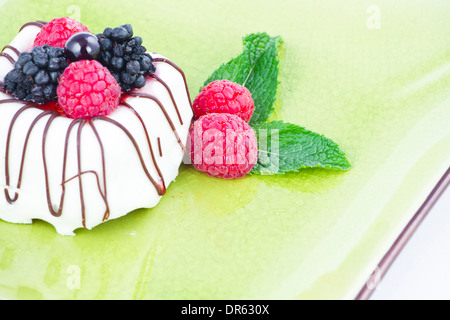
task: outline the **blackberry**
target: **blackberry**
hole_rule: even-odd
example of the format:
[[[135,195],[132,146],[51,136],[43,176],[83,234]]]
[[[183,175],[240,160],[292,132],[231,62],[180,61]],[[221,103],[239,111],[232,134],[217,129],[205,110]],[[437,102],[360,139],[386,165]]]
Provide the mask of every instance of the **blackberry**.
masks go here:
[[[96,59],[106,67],[108,68],[121,87],[122,91],[129,91],[134,88],[141,88],[146,84],[145,77],[156,71],[155,69],[151,55],[146,52],[146,48],[142,44],[142,38],[138,36],[133,36],[133,30],[131,24],[126,24],[115,28],[106,28],[103,33],[97,34],[100,45],[100,53]]]
[[[35,102],[38,104],[44,104],[49,101],[57,100],[56,90],[60,76],[69,63],[64,55],[64,48],[52,47],[48,45],[33,48],[31,52],[24,52],[20,54],[18,59],[14,66],[14,69],[5,76],[5,89],[17,99]]]

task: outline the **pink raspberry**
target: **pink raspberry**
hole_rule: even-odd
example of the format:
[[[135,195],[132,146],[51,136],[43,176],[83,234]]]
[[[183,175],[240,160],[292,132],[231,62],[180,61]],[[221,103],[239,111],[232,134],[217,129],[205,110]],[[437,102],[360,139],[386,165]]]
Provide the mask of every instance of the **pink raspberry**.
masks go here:
[[[57,18],[52,20],[43,27],[34,40],[33,47],[39,47],[45,44],[56,47],[60,47],[64,48],[66,41],[73,35],[80,32],[90,32],[87,27],[86,27],[79,22],[67,17]]]
[[[71,118],[84,118],[86,119],[97,116],[106,116],[116,109],[119,104],[121,90],[119,85],[108,69],[95,60],[81,60],[72,63],[65,69],[61,76],[57,89],[58,102],[66,115]]]
[[[254,102],[248,89],[243,86],[228,80],[217,80],[210,83],[202,89],[193,102],[195,117],[198,118],[203,115],[211,113],[224,113],[235,114],[248,123],[254,111]]]
[[[191,154],[191,160],[194,167],[199,170],[213,177],[219,177],[227,179],[240,178],[249,173],[256,163],[258,155],[257,144],[257,139],[254,131],[246,122],[236,115],[221,113],[214,113],[201,116],[190,128]]]

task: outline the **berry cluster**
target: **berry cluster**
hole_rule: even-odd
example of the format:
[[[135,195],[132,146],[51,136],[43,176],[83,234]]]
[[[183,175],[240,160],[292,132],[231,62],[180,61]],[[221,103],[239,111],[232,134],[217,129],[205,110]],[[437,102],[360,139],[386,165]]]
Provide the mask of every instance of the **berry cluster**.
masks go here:
[[[25,52],[21,53],[12,71],[7,74],[5,78],[5,87],[8,92],[12,93],[15,98],[28,101],[33,101],[39,104],[43,104],[56,99],[56,90],[59,78],[62,73],[69,64],[66,59],[62,48],[44,45],[41,47],[34,47],[31,52]]]
[[[140,88],[144,86],[146,82],[145,77],[155,71],[155,67],[152,63],[153,60],[150,54],[146,53],[146,49],[142,44],[142,38],[138,36],[133,37],[133,30],[131,24],[126,24],[115,28],[106,28],[103,33],[97,35],[100,45],[101,51],[97,59],[108,68],[121,87],[122,91],[128,91],[133,88]]]
[[[107,115],[117,108],[122,91],[128,91],[134,88],[140,88],[145,85],[147,76],[155,71],[151,55],[146,53],[146,49],[142,44],[142,37],[134,36],[132,26],[127,24],[114,28],[106,28],[103,33],[95,35],[79,22],[66,17],[53,19],[43,27],[34,40],[31,52],[25,52],[21,53],[13,69],[5,77],[5,89],[17,99],[29,101],[42,105],[50,101],[58,101],[58,111],[64,112],[67,117],[74,118],[87,118]]]
[[[244,177],[253,168],[257,161],[258,155],[256,134],[248,123],[254,110],[254,102],[248,89],[236,83],[226,80],[216,80],[203,88],[194,101],[193,106],[196,120],[190,129],[190,139],[191,145],[190,152],[192,164],[196,169],[214,177],[220,177],[226,179],[232,179]]]

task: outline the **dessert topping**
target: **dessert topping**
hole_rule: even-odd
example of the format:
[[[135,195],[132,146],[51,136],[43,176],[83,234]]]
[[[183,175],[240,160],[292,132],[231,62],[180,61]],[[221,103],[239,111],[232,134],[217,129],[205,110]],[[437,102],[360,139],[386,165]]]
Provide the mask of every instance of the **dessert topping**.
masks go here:
[[[70,64],[63,73],[60,78],[60,82],[57,88],[58,101],[65,114],[70,118],[82,118],[86,119],[98,116],[107,116],[118,107],[121,93],[120,87],[107,68],[103,66],[96,60],[81,60]]]
[[[8,73],[5,77],[5,89],[17,99],[36,102],[34,103],[42,104],[56,99],[56,89],[60,75],[68,65],[67,59],[66,59],[62,48],[46,45],[33,48],[31,52],[24,52],[20,54],[13,70]]]
[[[79,22],[70,18],[66,17],[56,18],[52,20],[48,23],[43,26],[41,30],[37,35],[34,42],[33,47],[42,46],[45,44],[51,45],[51,46],[64,48],[66,41],[73,35],[79,32],[89,32],[88,28]]]
[[[75,34],[68,39],[65,45],[65,54],[68,59],[72,62],[82,60],[95,60],[100,51],[100,45],[98,39],[95,35],[88,32],[81,32]]]
[[[127,24],[114,28],[106,28],[103,33],[97,35],[102,50],[96,59],[108,68],[121,87],[122,91],[129,91],[134,88],[141,88],[146,84],[145,76],[149,75],[155,71],[154,65],[152,64],[153,60],[150,54],[146,53],[146,49],[142,44],[142,38],[138,36],[133,37],[133,30],[131,24]]]

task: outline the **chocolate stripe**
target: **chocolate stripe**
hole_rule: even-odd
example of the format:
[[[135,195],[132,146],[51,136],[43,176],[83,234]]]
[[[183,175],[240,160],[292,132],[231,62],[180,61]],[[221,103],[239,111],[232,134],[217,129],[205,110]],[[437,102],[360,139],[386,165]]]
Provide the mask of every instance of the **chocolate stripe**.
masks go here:
[[[77,135],[77,153],[78,173],[78,177],[80,197],[81,207],[81,212],[82,216],[81,218],[83,227],[87,228],[86,227],[86,219],[85,210],[86,212],[85,204],[83,188],[81,173],[82,173],[81,166],[81,136],[82,130],[85,124],[86,124],[86,120],[83,119],[80,124],[78,128]]]
[[[129,130],[124,127],[123,125],[116,121],[112,119],[105,117],[95,117],[91,119],[92,121],[97,120],[102,120],[110,123],[121,129],[128,137],[132,143],[137,153],[141,163],[142,168],[150,181],[153,184],[157,191],[159,195],[164,195],[166,191],[164,185],[161,185],[156,182],[149,172],[137,142],[132,135]]]
[[[172,92],[166,82],[165,82],[159,77],[155,74],[154,73],[149,76],[151,77],[163,85],[167,91],[170,97],[175,109],[179,120],[181,125],[183,125],[183,121],[179,111],[179,109],[177,105]]]
[[[4,190],[6,199],[8,203],[12,204],[17,200],[19,196],[16,191],[14,198],[11,198],[9,194],[8,187],[10,187],[10,183],[9,160],[9,156],[11,140],[12,131],[16,121],[20,114],[26,110],[33,107],[32,103],[28,103],[16,112],[12,119],[8,130],[5,154],[5,174],[6,186]],[[22,185],[21,184],[20,179],[20,175],[19,174],[19,179],[18,186]],[[23,154],[25,153],[26,145],[24,145]],[[0,103],[5,103],[3,99]],[[30,132],[32,128],[30,128],[29,131]],[[9,98],[5,100],[10,100]],[[22,157],[23,162],[24,157]]]
[[[0,52],[0,57],[4,57],[13,65],[14,65],[16,61],[12,56],[7,53],[3,52]]]
[[[26,23],[23,25],[22,26],[19,30],[19,32],[21,31],[28,26],[36,26],[41,28],[47,23],[43,23],[43,21],[33,21],[35,22],[30,22]]]
[[[53,208],[52,202],[50,198],[50,193],[48,177],[48,173],[47,166],[45,158],[43,163],[45,176],[46,186],[46,191],[47,201],[50,213],[54,216],[58,217],[62,215],[65,197],[65,185],[67,181],[65,180],[67,160],[68,146],[69,138],[73,128],[77,123],[81,122],[81,119],[74,119],[70,124],[66,132],[63,161],[62,176],[61,188],[62,188],[61,194],[60,201],[57,211]],[[43,147],[45,150],[45,138],[43,141],[44,146]]]
[[[19,199],[18,191],[12,198],[9,193],[10,187],[10,149],[13,143],[12,135],[19,117],[28,109],[35,108],[42,110],[33,120],[28,127],[22,151],[16,189],[21,189],[22,182],[29,141],[37,123],[46,116],[50,116],[45,125],[42,135],[42,142],[41,146],[47,203],[49,211],[54,217],[59,217],[63,214],[66,191],[65,184],[72,180],[78,179],[80,197],[82,226],[86,227],[86,213],[85,192],[82,180],[82,176],[86,174],[94,174],[97,182],[97,187],[106,207],[103,217],[103,221],[110,218],[110,210],[107,198],[106,163],[104,145],[100,135],[94,123],[97,120],[102,120],[111,124],[123,131],[134,147],[146,176],[153,185],[160,196],[166,194],[166,188],[163,175],[156,159],[147,126],[139,113],[126,100],[120,103],[132,112],[140,122],[148,144],[150,158],[158,175],[157,179],[153,178],[149,171],[137,141],[126,127],[117,121],[107,117],[95,117],[89,120],[83,119],[73,119],[67,129],[64,144],[64,151],[61,178],[61,193],[58,206],[54,206],[51,197],[49,175],[46,152],[48,133],[55,119],[64,116],[61,112],[46,109],[45,105],[41,106],[33,102],[23,101],[12,97],[7,99],[0,100],[0,104],[23,102],[24,104],[14,115],[11,120],[7,136],[5,155],[5,177],[6,181],[5,198],[11,205]],[[94,170],[82,170],[82,132],[87,122],[91,127],[99,146],[102,164],[102,176]],[[78,123],[78,127],[76,136],[77,174],[67,180],[66,174],[68,159],[69,139],[74,128]],[[144,93],[128,93],[127,96],[139,97],[151,100],[157,104],[171,128],[176,139],[182,150],[185,149],[173,121],[162,104],[157,97]],[[153,79],[162,84],[169,94],[176,111],[179,122],[183,125],[181,115],[170,87],[158,75],[152,75]],[[168,60],[160,61],[157,58],[155,62],[163,62],[171,65],[180,72],[184,79],[187,97],[189,94],[184,74],[178,67]],[[26,23],[22,26],[21,30],[30,25],[42,27],[46,22],[40,21]],[[9,49],[19,56],[21,52],[9,44],[2,49]],[[12,56],[2,51],[1,56],[6,58],[12,63],[16,62]],[[161,138],[157,137],[159,156],[163,157],[161,142]],[[5,93],[4,87],[0,89]],[[191,109],[192,104],[189,97]]]
[[[154,155],[152,144],[150,140],[150,139],[147,128],[141,116],[140,115],[131,105],[124,101],[121,101],[122,104],[133,112],[139,120],[145,133],[149,149],[150,155],[152,159],[154,165],[162,182],[164,190],[166,189],[165,184],[164,178],[158,164]]]
[[[157,138],[159,153],[160,157],[163,157],[162,149],[161,145],[161,141],[160,137]]]
[[[20,51],[16,48],[10,45],[7,45],[3,47],[2,52],[6,49],[10,49],[11,50],[18,56],[20,55]]]
[[[105,202],[106,210],[104,214],[103,221],[105,221],[109,218],[110,214],[109,203],[108,205],[107,197],[107,193],[106,174],[105,157],[103,144],[97,130],[92,121],[89,121],[89,125],[90,125],[96,137],[100,147],[101,153],[102,164],[103,178],[103,194],[101,191],[97,172],[96,174],[99,186],[100,194],[101,192],[104,202]]]
[[[159,99],[152,95],[143,93],[139,93],[129,92],[128,95],[134,97],[144,98],[152,100],[158,105],[160,109],[163,113],[173,132],[179,144],[183,151],[185,150],[185,147],[183,143],[180,138],[175,126],[172,120],[168,114],[166,110],[162,104]]]
[[[179,67],[174,63],[170,60],[166,58],[162,58],[156,57],[157,58],[153,58],[153,62],[156,63],[166,63],[170,65],[178,71],[181,75],[184,81],[187,95],[192,111],[194,111],[187,83],[186,77],[184,73],[180,67]]]

